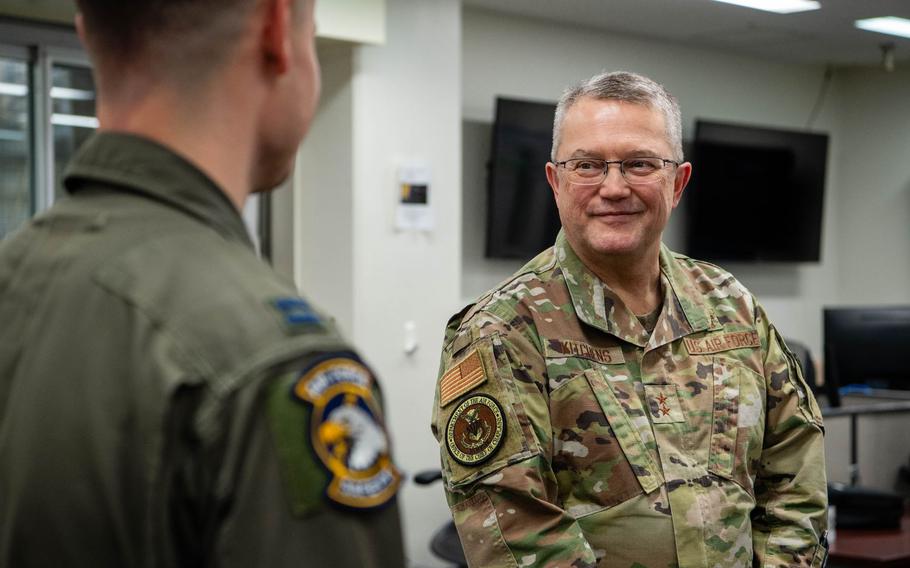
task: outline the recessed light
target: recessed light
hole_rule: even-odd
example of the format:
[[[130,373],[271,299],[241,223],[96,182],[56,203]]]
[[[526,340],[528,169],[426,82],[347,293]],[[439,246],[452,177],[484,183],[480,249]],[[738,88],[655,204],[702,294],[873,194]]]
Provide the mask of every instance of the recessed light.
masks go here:
[[[855,21],[855,27],[864,30],[903,37],[910,38],[910,19],[888,16],[890,17],[879,17],[859,20]]]
[[[821,8],[820,2],[813,0],[714,0],[716,1],[750,8],[784,14],[816,10]]]

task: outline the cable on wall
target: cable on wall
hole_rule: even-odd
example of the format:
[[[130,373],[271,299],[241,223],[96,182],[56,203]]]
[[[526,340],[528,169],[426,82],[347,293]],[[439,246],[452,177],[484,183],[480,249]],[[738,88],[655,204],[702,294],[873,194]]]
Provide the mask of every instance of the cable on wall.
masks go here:
[[[806,124],[806,130],[810,130],[816,119],[823,105],[825,99],[832,79],[834,74],[834,70],[833,66],[829,64],[825,68],[822,81],[820,87],[819,92]]]

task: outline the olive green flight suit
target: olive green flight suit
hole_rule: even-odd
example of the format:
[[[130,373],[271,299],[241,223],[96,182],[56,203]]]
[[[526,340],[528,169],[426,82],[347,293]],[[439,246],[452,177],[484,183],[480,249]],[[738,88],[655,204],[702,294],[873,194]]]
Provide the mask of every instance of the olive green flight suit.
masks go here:
[[[85,144],[71,165],[65,183],[70,195],[0,245],[0,567],[34,566],[227,566],[400,567],[404,565],[396,493],[400,477],[390,462],[375,380],[334,328],[256,256],[238,212],[216,184],[188,162],[154,142],[125,134],[101,133]],[[345,465],[360,439],[346,436],[342,422],[331,422],[331,411],[341,408],[365,420],[374,437],[356,466]],[[333,392],[310,387],[328,379]],[[379,475],[364,475],[373,466]]]

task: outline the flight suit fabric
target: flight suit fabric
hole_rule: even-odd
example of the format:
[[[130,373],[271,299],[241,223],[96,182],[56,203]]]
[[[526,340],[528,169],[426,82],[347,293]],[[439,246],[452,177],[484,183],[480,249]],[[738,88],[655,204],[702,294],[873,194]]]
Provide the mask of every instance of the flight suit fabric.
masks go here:
[[[826,494],[821,415],[794,359],[752,295],[729,272],[662,249],[659,257],[664,303],[652,334],[620,299],[584,266],[560,232],[555,245],[531,261],[513,277],[452,318],[446,332],[432,428],[439,442],[448,499],[470,566],[656,568],[821,566],[825,558]],[[498,441],[496,424],[475,413],[468,421],[455,411],[471,399],[491,398],[501,405],[506,420]],[[454,458],[474,440],[495,449],[483,462],[465,464]],[[475,353],[481,355],[483,377],[466,381],[460,374]]]
[[[0,487],[0,566],[302,566],[399,567],[404,564],[398,513],[394,497],[372,509],[335,506],[323,485],[308,491],[303,481],[328,483],[333,476],[310,448],[290,456],[286,431],[300,430],[299,443],[317,444],[319,437],[308,436],[315,422],[283,423],[298,406],[307,418],[318,406],[294,399],[291,389],[327,355],[358,371],[361,385],[356,393],[339,379],[351,401],[371,405],[376,429],[382,430],[379,388],[371,374],[330,322],[257,257],[239,213],[217,185],[191,163],[152,141],[124,134],[103,133],[86,142],[71,164],[64,182],[70,194],[0,245]]]

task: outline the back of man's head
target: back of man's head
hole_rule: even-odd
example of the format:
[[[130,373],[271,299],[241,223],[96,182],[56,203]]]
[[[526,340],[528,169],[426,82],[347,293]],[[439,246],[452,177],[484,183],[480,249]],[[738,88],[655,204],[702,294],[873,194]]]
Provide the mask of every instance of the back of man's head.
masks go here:
[[[261,0],[76,0],[81,15],[85,41],[94,60],[102,69],[109,68],[124,71],[139,65],[143,74],[192,82],[204,78],[226,60],[232,47],[242,35],[250,15]]]
[[[226,190],[239,206],[249,192],[273,188],[287,176],[293,164],[293,156],[312,119],[318,99],[320,80],[313,19],[315,0],[76,0],[79,10],[77,26],[94,63],[98,90],[98,116],[102,129],[131,133],[158,141],[191,160]],[[232,144],[212,144],[213,140],[244,141]]]

